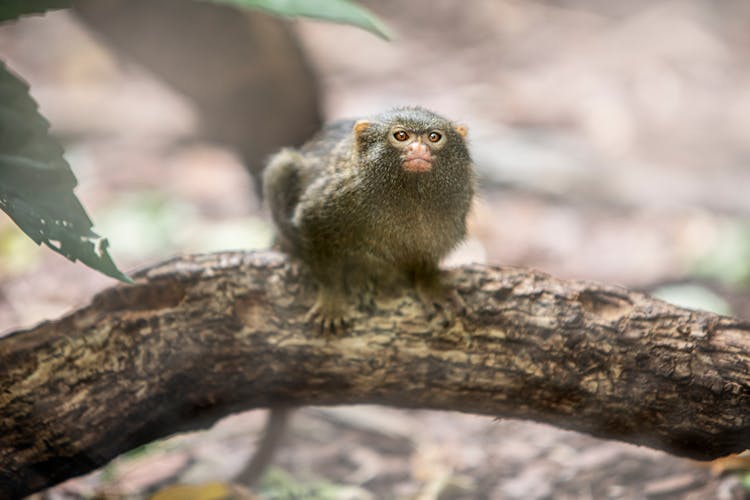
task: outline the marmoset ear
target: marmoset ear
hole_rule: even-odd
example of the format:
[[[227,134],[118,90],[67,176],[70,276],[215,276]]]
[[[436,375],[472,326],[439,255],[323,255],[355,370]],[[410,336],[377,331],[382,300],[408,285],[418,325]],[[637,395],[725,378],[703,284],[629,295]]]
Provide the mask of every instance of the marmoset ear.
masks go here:
[[[354,125],[353,129],[355,136],[358,140],[359,138],[364,132],[368,130],[371,124],[368,120],[358,120]]]
[[[468,132],[468,127],[464,125],[456,125],[455,124],[454,129],[461,137],[465,138]]]

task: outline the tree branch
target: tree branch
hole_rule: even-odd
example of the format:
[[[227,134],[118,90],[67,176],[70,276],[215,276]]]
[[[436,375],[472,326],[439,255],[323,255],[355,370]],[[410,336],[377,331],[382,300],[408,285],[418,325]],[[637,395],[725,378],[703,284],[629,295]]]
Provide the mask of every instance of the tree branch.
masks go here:
[[[67,316],[0,339],[0,485],[0,496],[19,497],[97,468],[124,451],[177,431],[203,427],[231,412],[258,407],[374,403],[407,408],[430,408],[536,420],[602,437],[639,444],[705,460],[750,447],[750,324],[736,319],[683,309],[621,288],[556,279],[536,271],[482,266],[467,267],[450,272],[457,290],[467,305],[467,313],[447,327],[437,318],[428,320],[412,292],[378,298],[373,312],[356,311],[349,331],[328,339],[314,333],[303,318],[313,299],[297,266],[275,252],[243,253],[237,252],[178,258],[141,272],[135,285],[119,285],[102,292],[87,306]]]

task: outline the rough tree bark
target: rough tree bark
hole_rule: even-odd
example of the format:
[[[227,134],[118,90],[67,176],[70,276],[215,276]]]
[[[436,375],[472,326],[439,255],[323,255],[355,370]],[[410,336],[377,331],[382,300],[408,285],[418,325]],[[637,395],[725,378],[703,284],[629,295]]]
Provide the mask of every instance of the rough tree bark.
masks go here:
[[[357,311],[351,329],[336,337],[317,336],[303,320],[313,298],[297,266],[275,253],[225,253],[179,258],[141,272],[135,285],[116,286],[96,295],[91,304],[67,316],[0,339],[0,495],[19,497],[99,467],[120,453],[176,431],[203,427],[231,412],[258,407],[374,403],[407,408],[430,408],[536,420],[602,437],[640,444],[695,458],[708,459],[750,447],[750,324],[736,319],[682,309],[625,289],[589,283],[558,280],[536,271],[475,265],[450,272],[452,280],[467,306],[467,313],[448,326],[439,317],[429,320],[412,293],[380,297],[373,311]]]

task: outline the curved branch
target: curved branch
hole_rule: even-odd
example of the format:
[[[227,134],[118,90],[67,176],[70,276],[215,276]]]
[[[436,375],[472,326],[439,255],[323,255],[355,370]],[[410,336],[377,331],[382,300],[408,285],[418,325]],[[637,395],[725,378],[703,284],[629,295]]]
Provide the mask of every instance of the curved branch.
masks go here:
[[[683,309],[622,288],[556,279],[536,271],[482,266],[465,267],[449,273],[467,308],[466,314],[447,327],[437,318],[428,321],[413,293],[379,297],[373,311],[354,313],[351,329],[337,337],[314,335],[303,318],[313,299],[297,266],[274,252],[246,253],[236,252],[178,258],[141,272],[135,285],[118,285],[97,295],[89,305],[64,317],[0,339],[0,486],[11,497],[24,495],[100,466],[126,450],[177,431],[205,426],[231,412],[258,407],[375,403],[399,407],[440,409],[536,420],[606,438],[624,440],[703,460],[750,448],[750,324],[732,318]]]

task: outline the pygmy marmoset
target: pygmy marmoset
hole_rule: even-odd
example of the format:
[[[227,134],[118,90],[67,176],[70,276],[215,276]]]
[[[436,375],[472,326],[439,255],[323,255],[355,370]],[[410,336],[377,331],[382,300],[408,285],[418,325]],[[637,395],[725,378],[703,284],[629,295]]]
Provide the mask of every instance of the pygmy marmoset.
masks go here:
[[[345,324],[350,297],[370,285],[400,281],[413,285],[425,304],[439,304],[445,293],[438,266],[439,261],[465,237],[466,221],[474,190],[473,166],[465,141],[467,129],[421,107],[404,107],[357,121],[339,121],[328,125],[299,149],[284,149],[271,158],[264,175],[264,189],[278,233],[278,243],[282,250],[299,258],[308,266],[319,288],[317,299],[308,316],[324,330],[334,331]]]

